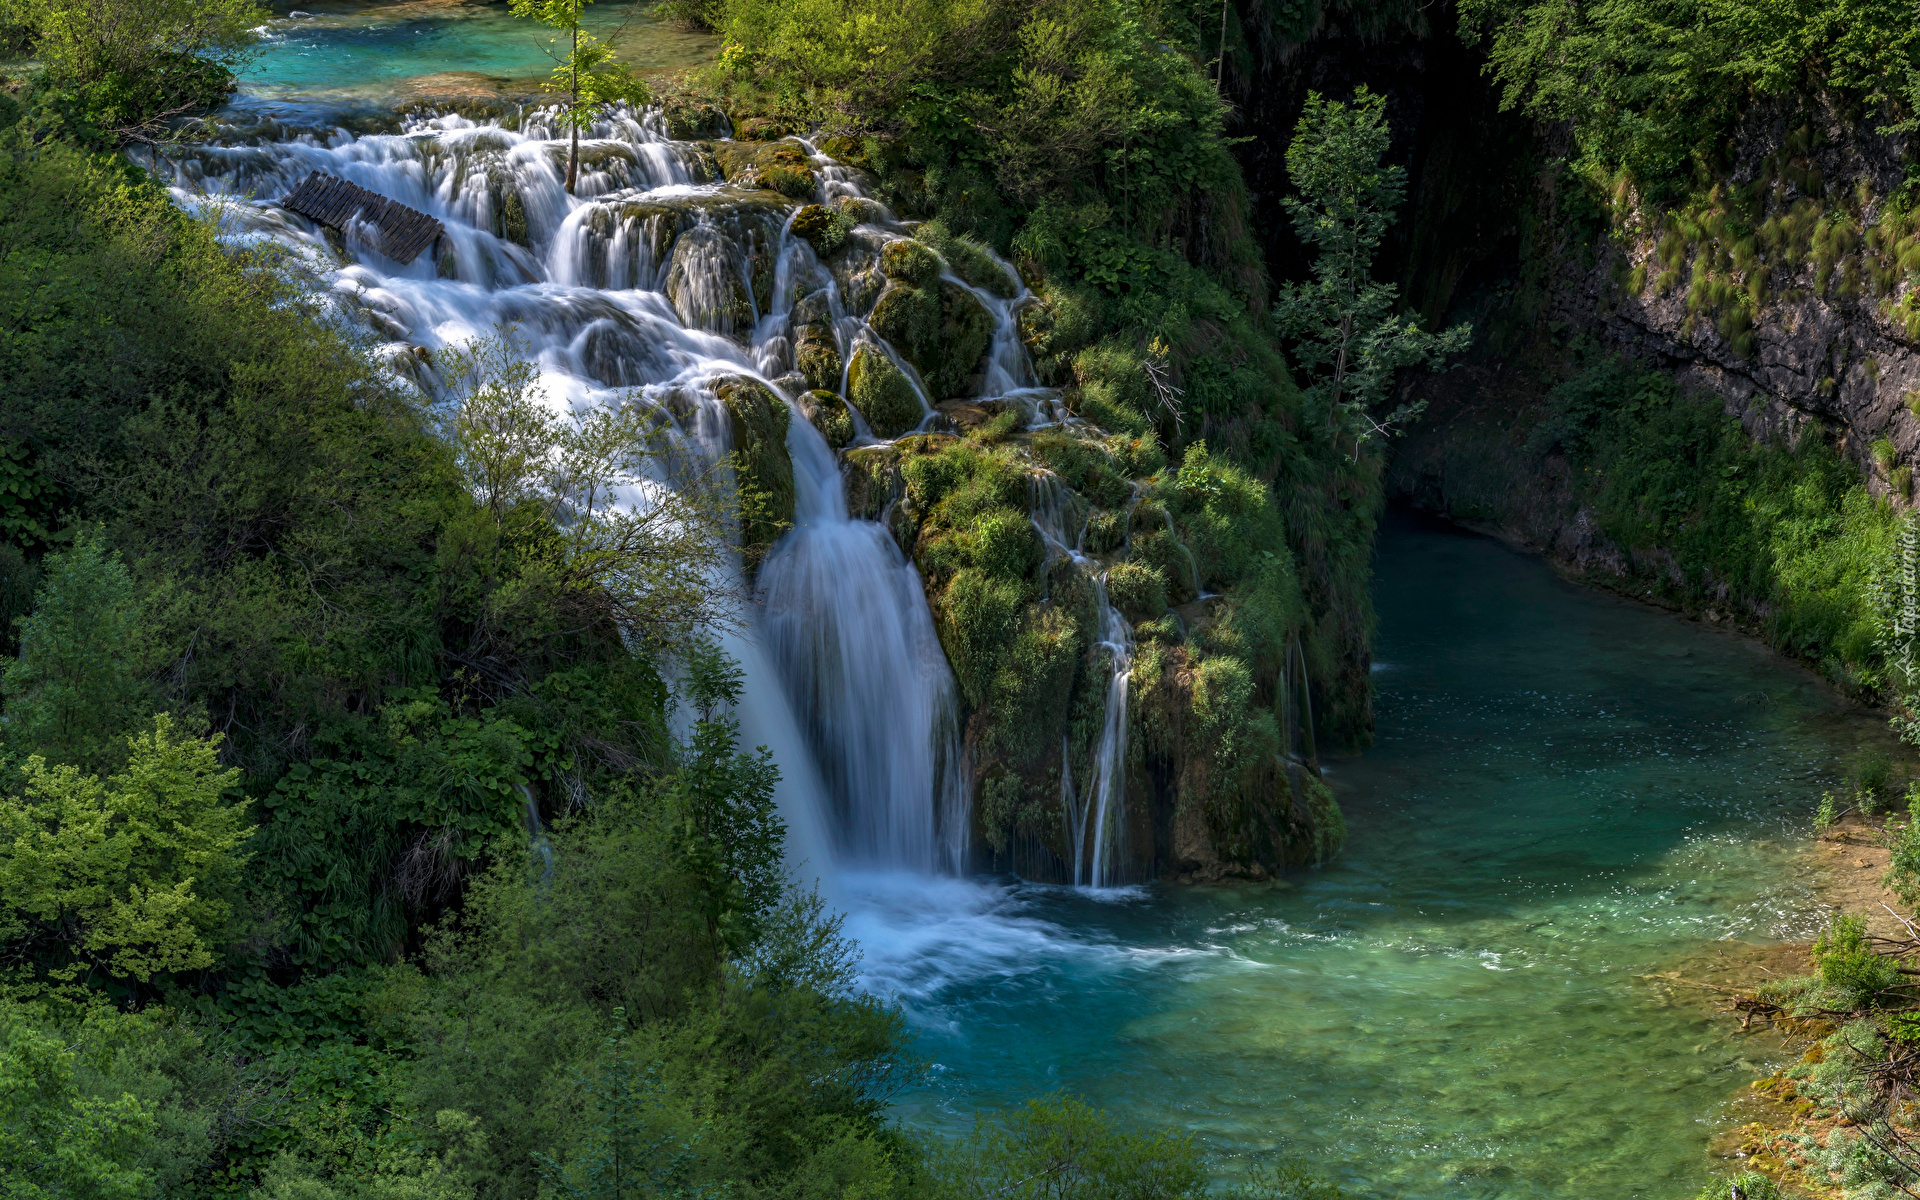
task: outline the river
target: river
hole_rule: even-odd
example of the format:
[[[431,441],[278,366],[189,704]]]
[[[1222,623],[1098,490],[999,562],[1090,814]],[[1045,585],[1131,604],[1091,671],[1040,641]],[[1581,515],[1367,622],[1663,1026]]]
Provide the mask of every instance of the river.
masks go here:
[[[1885,726],[1752,642],[1563,581],[1541,563],[1486,539],[1394,515],[1382,530],[1377,557],[1378,739],[1370,752],[1330,767],[1350,827],[1348,848],[1336,863],[1273,888],[1151,888],[1091,896],[1053,888],[951,883],[916,906],[897,886],[854,915],[875,986],[899,995],[935,1065],[932,1085],[901,1099],[911,1119],[964,1129],[976,1110],[1063,1088],[1130,1119],[1187,1128],[1235,1165],[1274,1155],[1303,1157],[1363,1196],[1607,1197],[1692,1195],[1712,1165],[1705,1149],[1743,1085],[1781,1061],[1776,1040],[1739,1034],[1704,1001],[1676,1000],[1641,977],[1691,963],[1709,948],[1808,939],[1824,919],[1801,864],[1814,800],[1854,752],[1886,743]]]

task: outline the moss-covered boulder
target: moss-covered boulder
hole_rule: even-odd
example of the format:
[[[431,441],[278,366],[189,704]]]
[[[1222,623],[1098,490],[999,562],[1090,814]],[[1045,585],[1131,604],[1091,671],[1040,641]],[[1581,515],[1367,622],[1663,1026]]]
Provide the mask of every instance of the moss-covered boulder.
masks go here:
[[[833,205],[835,210],[853,224],[873,224],[885,220],[886,214],[882,205],[870,199],[852,196],[842,196],[834,198]]]
[[[1126,561],[1115,564],[1108,573],[1106,584],[1109,601],[1131,621],[1155,620],[1167,611],[1167,580],[1157,567],[1142,562]]]
[[[741,512],[740,522],[742,547],[751,559],[756,559],[793,523],[796,495],[793,469],[786,441],[791,410],[778,396],[756,381],[735,378],[721,381],[714,389],[728,413]]]
[[[677,141],[691,141],[710,138],[724,138],[730,131],[730,123],[725,113],[715,105],[691,101],[683,97],[670,97],[661,104],[661,115],[669,136]]]
[[[941,260],[930,248],[912,239],[902,238],[888,242],[881,252],[880,269],[888,277],[915,288],[926,288],[937,280],[941,272]]]
[[[793,142],[764,142],[741,140],[708,143],[705,148],[712,154],[726,182],[740,187],[765,188],[796,199],[810,199],[819,190],[816,174],[804,148]]]
[[[848,232],[855,222],[839,211],[816,204],[809,204],[799,210],[794,216],[791,227],[793,234],[807,241],[818,256],[824,259],[833,255],[845,246]]]
[[[843,399],[834,392],[825,390],[812,390],[802,394],[799,403],[808,420],[821,434],[831,448],[839,451],[852,441],[855,431],[850,413]]]
[[[838,391],[844,367],[831,327],[823,323],[814,323],[799,327],[794,342],[796,366],[805,378],[810,389],[829,391]]]
[[[869,316],[869,324],[917,368],[935,400],[963,397],[975,393],[975,379],[993,342],[993,318],[973,295],[948,281],[937,281],[933,287],[918,288],[897,281],[887,288]]]
[[[932,221],[916,232],[916,238],[934,249],[945,261],[954,274],[969,284],[1002,299],[1011,299],[1018,294],[1019,285],[1009,268],[996,261],[986,248],[979,243],[950,233],[942,222]]]
[[[869,343],[857,347],[847,367],[848,397],[878,438],[896,438],[915,428],[924,417],[925,411],[908,378],[892,362],[883,351]]]
[[[750,327],[755,317],[754,303],[740,270],[740,250],[731,238],[712,223],[702,223],[684,232],[675,242],[665,288],[666,294],[684,324],[689,327],[727,334]]]

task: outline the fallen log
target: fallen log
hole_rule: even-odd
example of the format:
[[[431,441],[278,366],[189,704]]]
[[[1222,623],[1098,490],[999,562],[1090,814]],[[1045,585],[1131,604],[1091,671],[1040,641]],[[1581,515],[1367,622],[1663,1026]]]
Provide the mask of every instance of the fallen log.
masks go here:
[[[378,231],[380,252],[404,265],[410,263],[440,236],[444,228],[439,220],[340,178],[315,171],[281,201],[283,207],[344,233],[348,222],[358,218]]]

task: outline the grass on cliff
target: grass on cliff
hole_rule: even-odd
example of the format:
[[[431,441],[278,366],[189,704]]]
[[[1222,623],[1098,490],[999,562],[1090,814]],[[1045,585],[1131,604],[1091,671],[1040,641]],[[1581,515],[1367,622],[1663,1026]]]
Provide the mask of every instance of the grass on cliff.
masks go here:
[[[1560,450],[1568,458],[1575,501],[1590,511],[1606,538],[1631,556],[1635,586],[1695,612],[1711,608],[1742,614],[1782,650],[1821,664],[1831,676],[1864,688],[1878,687],[1881,675],[1877,628],[1866,594],[1875,571],[1892,549],[1897,519],[1885,502],[1870,497],[1856,468],[1839,453],[1824,430],[1810,426],[1792,445],[1755,441],[1713,398],[1684,395],[1668,376],[1606,356],[1555,388],[1548,403],[1548,417],[1531,435],[1530,449],[1539,454]]]

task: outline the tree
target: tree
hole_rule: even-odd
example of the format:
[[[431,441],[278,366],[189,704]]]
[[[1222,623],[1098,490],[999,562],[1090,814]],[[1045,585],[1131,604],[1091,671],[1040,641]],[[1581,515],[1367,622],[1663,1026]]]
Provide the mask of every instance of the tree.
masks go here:
[[[590,127],[609,105],[623,101],[644,102],[650,94],[643,81],[634,78],[627,66],[615,60],[613,48],[583,30],[584,8],[594,0],[512,0],[511,11],[517,17],[531,18],[561,32],[568,40],[568,53],[558,60],[547,89],[566,98],[560,113],[560,125],[571,132],[571,143],[565,185],[569,193],[574,191],[577,180],[580,130]]]
[[[442,352],[441,368],[449,400],[448,434],[466,482],[502,537],[527,539],[521,515],[533,516],[555,532],[522,549],[532,559],[542,558],[549,580],[587,616],[610,619],[636,644],[659,645],[681,642],[697,627],[725,627],[735,620],[736,594],[724,582],[735,575],[730,555],[732,517],[738,507],[737,494],[711,469],[689,469],[665,486],[651,473],[653,464],[675,458],[656,419],[638,403],[593,407],[559,416],[549,410],[539,376],[512,334],[506,332]]]
[[[1208,1174],[1191,1136],[1172,1132],[1134,1133],[1114,1128],[1105,1113],[1072,1096],[1058,1094],[1029,1101],[996,1124],[980,1121],[970,1137],[936,1150],[929,1165],[931,1194],[941,1200],[1098,1200],[1119,1196],[1131,1200],[1198,1200],[1209,1193]]]
[[[222,100],[232,88],[233,75],[257,42],[256,30],[271,17],[255,0],[86,0],[0,0],[0,19],[25,28],[35,57],[43,64],[50,82],[77,95],[90,119],[119,140],[152,142],[166,119]]]
[[[109,1101],[83,1097],[75,1081],[77,1053],[56,1036],[31,1028],[13,1014],[0,1020],[0,1200],[136,1200],[151,1194],[152,1176],[138,1165],[156,1124],[153,1111],[129,1094]]]
[[[662,1098],[656,1071],[636,1055],[623,1009],[613,1012],[614,1031],[604,1037],[593,1068],[580,1074],[577,1088],[589,1106],[583,1139],[565,1165],[550,1154],[535,1155],[543,1178],[563,1200],[644,1200],[650,1196],[689,1200],[726,1194],[726,1189],[712,1189],[691,1184],[702,1129],[687,1135],[681,1131],[691,1123]]]
[[[82,534],[69,550],[49,557],[46,583],[38,595],[35,611],[21,621],[20,657],[0,674],[0,693],[6,701],[0,720],[0,745],[17,754],[38,754],[52,761],[99,770],[120,750],[121,736],[141,718],[149,690],[141,675],[143,655],[140,613],[133,580],[123,564],[92,535]]]
[[[149,732],[127,739],[131,753],[125,769],[103,780],[69,765],[50,766],[37,754],[27,760],[20,792],[0,798],[0,939],[15,941],[38,934],[71,955],[71,961],[52,970],[55,977],[69,979],[95,966],[145,983],[155,974],[211,967],[215,939],[232,911],[225,896],[246,857],[239,850],[253,831],[245,818],[246,801],[230,805],[224,797],[240,774],[218,764],[219,734],[204,738],[178,737],[169,716],[160,714]]]
[[[711,642],[697,642],[687,647],[685,692],[699,716],[666,791],[671,810],[682,823],[681,852],[691,876],[702,883],[702,906],[715,954],[727,958],[745,951],[759,939],[761,922],[779,900],[785,883],[782,859],[786,828],[777,811],[774,795],[780,773],[766,747],[753,754],[738,750],[738,721],[729,714],[742,692],[744,676],[738,666]]]
[[[1405,194],[1405,169],[1381,163],[1389,143],[1383,97],[1360,87],[1349,105],[1311,93],[1287,152],[1288,174],[1300,195],[1283,200],[1301,240],[1316,251],[1311,280],[1284,285],[1275,305],[1275,327],[1289,343],[1308,398],[1325,407],[1330,441],[1351,439],[1354,458],[1368,440],[1384,437],[1419,415],[1425,403],[1401,404],[1380,415],[1400,368],[1424,366],[1436,370],[1467,345],[1472,329],[1463,323],[1436,335],[1423,329],[1417,316],[1396,313],[1397,288],[1371,279],[1373,257]]]

